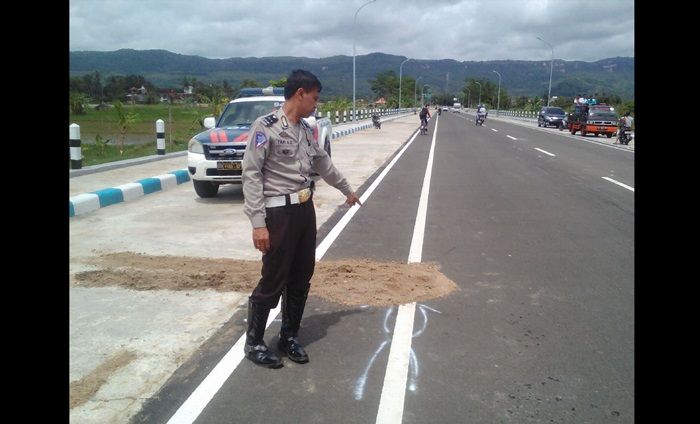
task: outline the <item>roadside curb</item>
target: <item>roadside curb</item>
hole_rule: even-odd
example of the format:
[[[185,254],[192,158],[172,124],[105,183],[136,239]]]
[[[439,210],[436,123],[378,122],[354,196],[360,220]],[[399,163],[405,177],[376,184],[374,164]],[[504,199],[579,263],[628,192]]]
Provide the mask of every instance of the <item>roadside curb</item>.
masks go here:
[[[349,128],[344,128],[337,130],[333,130],[331,140],[339,138],[343,136],[349,135],[357,131],[372,128],[373,124],[371,120],[367,123],[363,123],[357,124]],[[409,115],[412,113],[402,113],[400,114],[393,115],[383,118],[385,119],[380,118],[380,122],[384,123],[388,121],[404,117]],[[342,123],[337,125],[343,125]]]
[[[114,204],[132,200],[154,192],[162,191],[191,180],[186,169],[180,169],[164,174],[149,178],[142,179],[135,182],[109,188],[102,189],[87,193],[80,194],[69,198],[69,217],[80,215],[89,212]]]
[[[179,169],[165,174],[114,187],[106,188],[87,193],[80,194],[69,198],[69,217],[80,215],[114,204],[132,200],[151,193],[174,187],[190,180],[188,169]],[[175,156],[186,156],[187,150],[164,155],[157,155],[104,164],[81,170],[72,170],[70,177],[83,175],[165,159]],[[344,128],[332,131],[332,139],[336,139],[373,126],[371,120],[367,123],[356,124],[349,128]],[[402,113],[380,120],[384,122],[403,117],[410,113]]]

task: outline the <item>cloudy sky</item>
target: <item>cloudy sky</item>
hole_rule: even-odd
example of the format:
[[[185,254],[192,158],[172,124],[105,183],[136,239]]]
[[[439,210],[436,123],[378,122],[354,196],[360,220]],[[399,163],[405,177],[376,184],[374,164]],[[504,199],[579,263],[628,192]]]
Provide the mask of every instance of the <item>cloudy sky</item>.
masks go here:
[[[162,49],[181,54],[215,58],[285,56],[318,58],[339,55],[353,56],[353,38],[357,55],[379,52],[421,59],[454,59],[458,61],[512,60],[549,60],[553,51],[538,36],[554,47],[554,59],[592,61],[617,56],[634,57],[634,0],[376,0],[362,7],[353,25],[354,15],[367,0],[70,0],[70,51],[112,51],[124,48],[141,50]]]

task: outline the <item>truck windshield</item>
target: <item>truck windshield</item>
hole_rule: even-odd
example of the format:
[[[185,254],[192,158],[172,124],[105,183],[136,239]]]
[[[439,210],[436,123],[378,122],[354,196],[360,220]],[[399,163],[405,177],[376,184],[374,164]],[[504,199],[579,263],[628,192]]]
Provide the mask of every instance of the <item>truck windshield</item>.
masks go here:
[[[617,114],[609,109],[600,109],[592,108],[589,112],[589,119],[610,120],[617,120]]]
[[[590,119],[594,119],[617,120],[617,115],[613,112],[608,112],[594,111],[588,114]]]
[[[251,126],[254,120],[259,117],[273,112],[281,106],[283,102],[270,100],[259,100],[261,101],[238,102],[228,104],[219,121],[218,127],[232,127]]]

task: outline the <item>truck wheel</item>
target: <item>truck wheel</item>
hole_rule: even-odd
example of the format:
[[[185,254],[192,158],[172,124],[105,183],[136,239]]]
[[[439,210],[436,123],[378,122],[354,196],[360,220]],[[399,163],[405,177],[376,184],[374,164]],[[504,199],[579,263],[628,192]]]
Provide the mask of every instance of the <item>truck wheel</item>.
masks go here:
[[[576,131],[574,127],[572,126],[570,129],[570,133],[573,135],[575,135]]]
[[[207,181],[203,181],[193,180],[194,189],[199,197],[204,198],[209,198],[214,197],[217,195],[219,184]]]
[[[607,138],[611,138],[613,134],[612,133],[608,133],[606,134]]]
[[[330,141],[327,137],[324,145],[324,149],[330,158],[331,155],[331,148]]]
[[[581,131],[581,136],[584,137],[585,137],[587,133],[585,129],[582,128]]]

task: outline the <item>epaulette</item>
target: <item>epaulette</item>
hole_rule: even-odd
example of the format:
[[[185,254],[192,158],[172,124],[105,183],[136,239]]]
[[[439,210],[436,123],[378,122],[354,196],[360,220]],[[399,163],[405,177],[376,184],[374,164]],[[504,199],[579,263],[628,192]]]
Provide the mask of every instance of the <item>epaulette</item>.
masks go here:
[[[267,127],[269,127],[278,121],[278,119],[273,112],[272,114],[262,117],[261,122]]]

